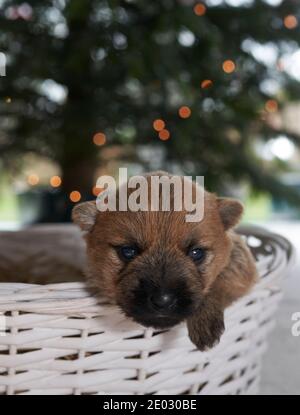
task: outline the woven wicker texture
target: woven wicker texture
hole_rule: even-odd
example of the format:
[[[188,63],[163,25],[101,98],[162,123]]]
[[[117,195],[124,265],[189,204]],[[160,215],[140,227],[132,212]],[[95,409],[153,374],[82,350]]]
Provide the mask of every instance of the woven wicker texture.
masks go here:
[[[286,271],[292,255],[291,246],[285,239],[256,228],[246,228],[242,230],[255,256],[261,279],[251,293],[226,310],[225,317],[226,330],[217,346],[206,352],[199,352],[188,339],[185,324],[163,331],[147,329],[126,319],[116,308],[90,296],[83,283],[68,283],[45,285],[0,283],[0,320],[5,316],[6,332],[0,335],[0,394],[216,394],[234,394],[257,393],[262,355],[266,348],[267,336],[273,325],[273,317],[281,295],[280,282]]]

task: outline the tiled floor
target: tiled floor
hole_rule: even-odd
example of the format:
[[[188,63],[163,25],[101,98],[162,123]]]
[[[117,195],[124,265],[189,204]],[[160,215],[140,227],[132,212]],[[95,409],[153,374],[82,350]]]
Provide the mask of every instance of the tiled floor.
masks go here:
[[[263,394],[300,394],[300,336],[296,337],[292,335],[291,329],[293,322],[291,319],[293,313],[300,312],[300,223],[289,223],[272,223],[264,224],[265,227],[286,237],[295,245],[297,255],[295,266],[286,280],[284,286],[284,296],[277,314],[277,324],[269,339],[269,348],[264,358],[260,392]]]

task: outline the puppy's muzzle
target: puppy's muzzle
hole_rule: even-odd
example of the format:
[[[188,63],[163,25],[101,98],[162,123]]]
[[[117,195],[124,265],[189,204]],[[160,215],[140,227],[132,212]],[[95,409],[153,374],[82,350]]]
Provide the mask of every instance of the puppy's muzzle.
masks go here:
[[[139,283],[131,293],[129,297],[123,295],[119,297],[119,304],[125,314],[133,319],[137,322],[149,327],[162,328],[171,327],[182,321],[190,315],[194,307],[193,295],[184,280],[179,278],[161,282],[147,276],[140,279]]]
[[[154,294],[149,297],[149,302],[154,311],[163,312],[169,312],[176,306],[177,300],[176,296],[172,292],[168,291],[161,291],[159,292]]]

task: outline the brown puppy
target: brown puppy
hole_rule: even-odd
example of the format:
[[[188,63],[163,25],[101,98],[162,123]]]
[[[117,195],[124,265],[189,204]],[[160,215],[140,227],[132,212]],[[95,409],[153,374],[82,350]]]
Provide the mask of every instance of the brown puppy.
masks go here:
[[[95,202],[87,202],[77,205],[73,211],[73,219],[86,233],[88,263],[86,274],[89,282],[111,301],[117,304],[126,315],[143,325],[158,328],[168,328],[186,319],[190,338],[201,351],[213,346],[219,339],[224,330],[224,309],[237,299],[247,293],[256,280],[257,275],[253,257],[243,240],[231,230],[239,221],[243,211],[242,205],[236,200],[216,197],[215,195],[204,191],[204,218],[199,222],[186,222],[186,210],[168,212],[162,211],[114,211],[98,212]],[[165,176],[164,171],[145,175],[150,188],[150,175]],[[171,190],[171,200],[175,196]],[[128,189],[129,195],[132,190]]]

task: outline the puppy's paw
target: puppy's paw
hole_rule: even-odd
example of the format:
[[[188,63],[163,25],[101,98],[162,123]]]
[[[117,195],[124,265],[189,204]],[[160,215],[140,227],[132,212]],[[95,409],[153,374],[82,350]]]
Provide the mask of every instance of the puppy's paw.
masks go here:
[[[209,349],[216,345],[220,340],[220,338],[223,333],[225,328],[224,324],[224,320],[223,311],[219,310],[219,311],[214,310],[214,312],[210,314],[207,310],[199,311],[187,320],[187,324],[189,336],[191,340],[201,352]]]

